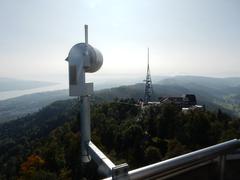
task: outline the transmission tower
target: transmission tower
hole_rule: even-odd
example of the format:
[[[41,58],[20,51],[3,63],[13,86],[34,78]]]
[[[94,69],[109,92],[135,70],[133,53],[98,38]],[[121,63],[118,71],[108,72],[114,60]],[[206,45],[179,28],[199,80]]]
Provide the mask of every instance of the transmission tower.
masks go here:
[[[153,90],[151,77],[149,65],[149,49],[148,47],[147,61],[148,59],[147,69],[147,73],[145,81],[144,79],[145,83],[145,88],[144,99],[144,103],[147,104],[148,104],[148,103],[151,99],[152,93],[153,95]]]

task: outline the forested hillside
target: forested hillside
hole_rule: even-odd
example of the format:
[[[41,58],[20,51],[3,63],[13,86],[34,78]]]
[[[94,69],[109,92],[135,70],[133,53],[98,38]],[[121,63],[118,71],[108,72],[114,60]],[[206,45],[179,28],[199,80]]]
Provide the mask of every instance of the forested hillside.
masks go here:
[[[29,95],[25,95],[18,97],[0,101],[0,123],[1,123],[19,118],[31,113],[36,112],[42,108],[56,101],[70,99],[70,98],[67,93],[67,90],[59,90],[57,91],[53,91],[38,93],[31,94]]]
[[[131,169],[176,156],[194,150],[208,146],[227,140],[240,137],[240,119],[231,118],[219,110],[217,114],[206,111],[191,111],[185,115],[174,104],[168,104],[161,106],[152,106],[146,107],[143,111],[139,106],[135,106],[135,99],[124,99],[109,103],[93,103],[91,113],[92,141],[101,149],[117,164],[124,162],[128,163]],[[90,179],[95,179],[98,177],[95,164],[91,163],[86,171],[82,168],[79,159],[80,150],[79,148],[81,132],[79,132],[79,103],[75,100],[69,100],[55,102],[36,113],[14,121],[0,125],[0,179],[50,179],[79,179],[84,176]]]

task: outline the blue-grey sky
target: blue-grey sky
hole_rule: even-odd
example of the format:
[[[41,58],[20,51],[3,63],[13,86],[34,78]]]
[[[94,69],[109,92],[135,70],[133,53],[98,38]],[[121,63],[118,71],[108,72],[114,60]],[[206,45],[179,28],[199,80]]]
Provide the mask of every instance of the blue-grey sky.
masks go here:
[[[27,79],[47,80],[51,81],[67,79],[67,63],[65,59],[70,49],[74,44],[84,41],[84,24],[89,24],[89,43],[99,49],[104,57],[104,63],[100,71],[92,75],[93,78],[120,77],[127,75],[131,77],[145,76],[147,55],[147,47],[150,47],[150,66],[152,75],[181,75],[226,76],[240,76],[240,0],[234,0],[20,0],[0,0],[0,7],[0,77],[9,77]]]

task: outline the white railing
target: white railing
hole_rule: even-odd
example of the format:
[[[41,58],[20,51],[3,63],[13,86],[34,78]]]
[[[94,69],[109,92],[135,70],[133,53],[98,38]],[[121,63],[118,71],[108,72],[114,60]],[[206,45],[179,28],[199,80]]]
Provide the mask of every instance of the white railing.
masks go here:
[[[160,179],[164,179],[175,176],[182,173],[217,161],[219,166],[219,180],[223,180],[225,175],[225,163],[227,154],[232,152],[240,147],[240,140],[234,139],[229,141],[212,146],[202,149],[186,154],[170,159],[153,164],[133,170],[128,172],[116,174],[112,174],[112,177],[106,178],[107,180],[114,179],[156,179],[156,178]]]

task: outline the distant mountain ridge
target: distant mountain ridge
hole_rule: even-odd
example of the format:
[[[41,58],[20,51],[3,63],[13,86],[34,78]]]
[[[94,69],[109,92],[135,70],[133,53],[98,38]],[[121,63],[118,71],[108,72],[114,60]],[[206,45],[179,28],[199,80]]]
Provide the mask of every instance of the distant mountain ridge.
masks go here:
[[[58,83],[48,82],[39,81],[23,80],[8,78],[6,78],[0,77],[0,92],[6,91],[21,90],[31,89],[36,88],[48,86],[57,84]]]
[[[204,103],[209,102],[212,104],[210,107],[213,105],[220,108],[225,109],[225,111],[233,115],[240,116],[240,79],[239,77],[219,78],[208,77],[194,76],[175,76],[177,77],[168,78],[158,82],[160,83],[158,84],[171,85],[176,85],[184,87],[188,89],[193,93],[197,95],[199,102]]]
[[[239,88],[240,86],[240,78],[236,77],[228,78],[215,78],[211,77],[193,76],[174,76],[176,77],[167,78],[156,83],[159,84],[163,84],[167,85],[171,84],[178,85],[186,87],[197,86],[195,85],[218,91],[220,91],[224,92],[224,90],[231,88]]]
[[[219,78],[196,76],[175,76],[173,77],[168,77],[164,79],[157,81],[157,79],[153,85],[154,96],[153,96],[152,100],[158,100],[158,97],[167,96],[180,96],[184,94],[195,94],[197,97],[198,103],[206,105],[210,110],[216,110],[219,108],[223,109],[224,111],[233,115],[240,116],[240,78],[236,77],[228,78]],[[122,98],[140,98],[144,96],[144,83],[128,86],[124,86],[102,90],[97,92],[96,94],[101,97],[105,99],[111,100],[115,97]]]
[[[236,116],[240,116],[240,78],[212,78],[208,77],[188,76],[177,76],[175,77],[168,77],[164,79],[158,80],[156,79],[153,85],[154,95],[152,100],[158,100],[158,97],[167,96],[180,96],[184,94],[195,94],[197,98],[198,103],[206,105],[208,110],[216,110],[219,108],[228,113]],[[29,113],[35,112],[47,105],[55,101],[60,100],[66,99],[70,98],[68,94],[68,90],[63,90],[61,91],[55,91],[33,94],[2,101],[0,101],[0,123],[4,121],[12,120],[18,117],[24,116]],[[139,83],[132,85],[122,86],[95,91],[95,101],[112,101],[116,98],[133,98],[138,99],[144,97],[144,83]]]

